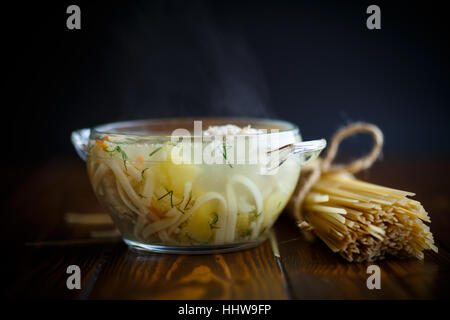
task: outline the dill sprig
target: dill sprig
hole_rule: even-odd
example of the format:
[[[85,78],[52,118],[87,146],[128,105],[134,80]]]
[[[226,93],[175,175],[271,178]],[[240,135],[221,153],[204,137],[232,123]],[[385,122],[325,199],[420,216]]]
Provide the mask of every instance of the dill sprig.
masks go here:
[[[186,213],[178,207],[175,208],[181,213],[184,214]]]
[[[223,143],[222,149],[223,147],[223,151],[222,154],[225,160],[225,164],[226,162],[230,168],[234,168],[233,167],[230,163],[227,163],[228,159],[227,158],[227,148],[228,148],[225,141]]]
[[[211,223],[209,224],[211,229],[218,229],[217,225],[216,225],[219,219],[219,217],[217,213],[215,212],[213,212],[214,217]]]
[[[144,178],[144,175],[145,171],[149,169],[150,168],[146,168],[142,170],[141,173],[141,177]]]
[[[105,152],[110,153],[108,154],[112,157],[115,151],[121,155],[124,165],[126,171],[127,171],[127,167],[126,163],[129,159],[126,153],[120,146],[116,146],[114,149],[110,150],[105,145],[104,150]]]
[[[264,234],[265,230],[266,232],[266,227],[264,227],[260,232],[258,236],[262,236],[260,235]]]
[[[173,208],[174,207],[173,202],[173,190],[172,190],[168,191],[168,192],[157,199],[158,201],[161,200],[167,196],[170,195],[170,200],[171,208]]]
[[[186,209],[191,201],[192,199],[192,189],[189,194],[189,196],[188,200],[185,205],[183,209],[183,210],[187,210]]]
[[[123,215],[127,216],[131,218],[134,218],[134,215],[128,212],[123,212]]]
[[[150,153],[149,156],[150,158],[152,156],[160,150],[163,148],[161,146],[157,148]]]
[[[173,206],[177,206],[176,207],[180,205],[184,200],[184,194],[183,196],[179,203],[178,203]]]
[[[192,242],[196,242],[196,238],[195,240],[188,232],[185,232],[185,237]]]
[[[244,233],[241,234],[241,238],[243,238],[250,237],[252,233],[252,230],[251,229],[247,229]]]
[[[175,204],[173,202],[173,195],[174,191],[172,190],[169,191],[167,188],[165,188],[167,192],[156,200],[161,200],[166,197],[170,195],[170,202],[171,208],[175,208],[174,207],[180,212],[183,214],[185,213],[184,210],[186,209],[186,205],[185,208],[183,210],[178,207],[184,200],[184,195],[183,197],[179,203]]]
[[[262,211],[259,212],[254,212],[253,214],[255,218],[258,218],[260,215],[261,217]]]

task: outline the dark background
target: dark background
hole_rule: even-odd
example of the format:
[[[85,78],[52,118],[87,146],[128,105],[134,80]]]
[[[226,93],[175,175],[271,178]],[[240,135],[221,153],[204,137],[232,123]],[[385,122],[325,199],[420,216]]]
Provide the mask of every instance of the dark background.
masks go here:
[[[76,129],[114,121],[156,117],[225,115],[281,118],[300,125],[304,139],[328,138],[341,126],[352,121],[365,121],[377,124],[385,133],[384,161],[373,165],[373,176],[362,175],[364,180],[417,192],[417,197],[432,214],[433,231],[448,249],[449,168],[450,142],[448,133],[449,105],[449,14],[443,1],[338,1],[320,0],[234,1],[72,1],[19,1],[1,4],[2,59],[4,83],[2,87],[2,183],[0,187],[4,208],[0,230],[6,282],[1,289],[8,290],[16,281],[15,275],[23,270],[34,270],[17,277],[25,293],[34,282],[44,292],[47,279],[41,275],[57,269],[45,265],[47,255],[24,249],[24,241],[63,239],[69,234],[62,215],[69,210],[86,210],[97,204],[87,182],[87,175],[70,142],[70,133]],[[357,137],[345,142],[343,154],[357,156],[370,148],[368,137]],[[371,3],[381,6],[382,30],[368,30],[366,9]],[[68,30],[66,9],[71,3],[81,6],[81,30]],[[428,283],[418,281],[419,286],[428,287]],[[445,284],[446,276],[435,282]],[[427,269],[436,272],[436,264]],[[61,254],[72,260],[71,253]]]
[[[298,124],[305,139],[328,137],[340,126],[352,121],[366,121],[376,123],[385,133],[385,153],[427,157],[449,155],[450,147],[447,131],[449,99],[449,80],[447,16],[442,3],[434,2],[390,1],[131,1],[77,1],[53,3],[40,1],[9,4],[3,8],[4,51],[11,55],[4,61],[9,72],[6,95],[10,96],[5,115],[8,155],[14,155],[14,163],[29,163],[31,159],[44,161],[58,155],[76,156],[69,139],[72,130],[113,121],[143,118],[182,116],[235,115],[281,118]],[[371,3],[381,6],[382,30],[366,29],[366,9]],[[66,25],[66,7],[77,3],[81,8],[81,30],[67,30]],[[355,153],[362,152],[368,140],[361,138],[347,143]]]

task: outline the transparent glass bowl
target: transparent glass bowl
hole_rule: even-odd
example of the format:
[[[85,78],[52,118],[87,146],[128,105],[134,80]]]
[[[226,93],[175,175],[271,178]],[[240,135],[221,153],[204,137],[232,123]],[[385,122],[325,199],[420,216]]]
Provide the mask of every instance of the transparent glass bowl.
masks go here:
[[[87,163],[88,174],[94,191],[99,201],[107,209],[126,243],[133,248],[158,252],[181,253],[209,253],[224,252],[251,247],[263,242],[274,223],[287,204],[296,186],[302,164],[316,157],[325,146],[325,140],[302,142],[298,128],[290,123],[276,120],[233,118],[206,118],[200,123],[188,118],[131,121],[108,124],[89,129],[81,129],[72,133],[72,141],[78,153]],[[267,130],[263,133],[220,136],[201,134],[210,126],[220,126],[229,124]]]

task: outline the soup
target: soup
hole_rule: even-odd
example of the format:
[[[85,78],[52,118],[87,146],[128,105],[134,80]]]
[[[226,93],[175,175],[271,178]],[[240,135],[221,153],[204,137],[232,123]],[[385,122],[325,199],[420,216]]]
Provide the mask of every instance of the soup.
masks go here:
[[[296,186],[300,171],[300,156],[289,157],[273,174],[263,174],[264,163],[243,161],[231,161],[229,155],[234,154],[227,144],[215,146],[212,139],[205,139],[201,143],[203,149],[219,149],[218,153],[223,159],[223,163],[178,163],[173,155],[183,148],[183,142],[175,143],[162,139],[158,141],[145,141],[125,139],[119,135],[106,134],[99,138],[89,140],[87,160],[89,177],[98,199],[111,214],[125,241],[135,244],[189,246],[219,245],[259,241],[264,239],[271,227],[286,205]],[[249,127],[241,129],[234,126],[210,127],[203,133],[205,137],[243,135],[259,135],[260,131]],[[244,147],[246,156],[259,151],[247,143]],[[300,137],[297,133],[290,136],[291,143],[300,141]]]

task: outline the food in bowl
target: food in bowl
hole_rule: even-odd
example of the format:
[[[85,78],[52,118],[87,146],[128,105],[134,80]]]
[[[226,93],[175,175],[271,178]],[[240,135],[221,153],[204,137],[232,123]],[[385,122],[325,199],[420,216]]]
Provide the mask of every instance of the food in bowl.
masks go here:
[[[296,186],[304,156],[294,155],[283,158],[283,163],[271,172],[267,172],[267,161],[247,161],[244,156],[257,154],[270,155],[260,144],[251,144],[251,138],[257,139],[270,135],[262,129],[278,129],[276,142],[267,144],[270,151],[297,144],[301,141],[298,129],[292,124],[275,121],[251,121],[243,126],[232,119],[209,119],[208,129],[203,131],[199,143],[203,155],[213,151],[223,160],[211,163],[193,161],[192,155],[183,163],[177,155],[186,155],[186,146],[195,136],[181,138],[168,135],[168,129],[189,124],[189,120],[169,121],[164,134],[164,120],[120,124],[91,130],[87,144],[86,157],[88,172],[94,191],[102,205],[108,210],[126,242],[131,246],[155,251],[174,252],[201,252],[226,251],[258,244],[266,238],[268,232],[288,202]],[[243,137],[243,153],[239,154],[231,138]],[[314,151],[317,156],[323,144]]]

